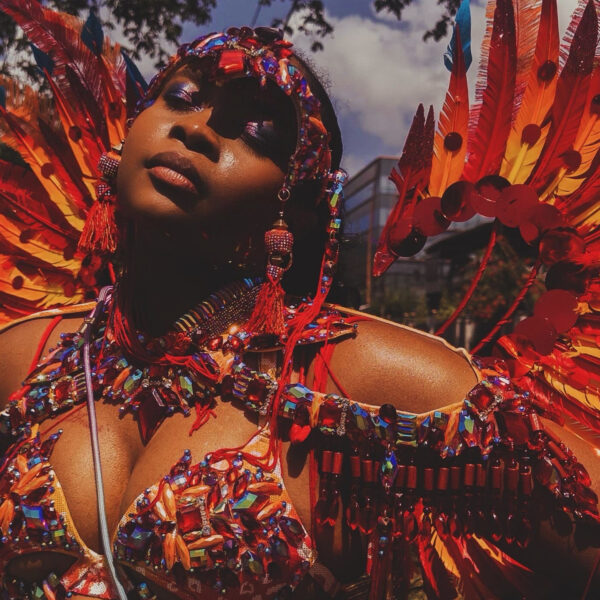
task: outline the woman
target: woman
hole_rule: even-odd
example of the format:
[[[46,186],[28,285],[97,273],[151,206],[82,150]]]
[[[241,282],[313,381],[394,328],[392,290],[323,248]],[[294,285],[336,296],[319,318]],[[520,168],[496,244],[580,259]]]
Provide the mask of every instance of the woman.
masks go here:
[[[454,586],[470,597],[551,596],[512,555],[565,593],[599,584],[592,571],[594,555],[579,534],[598,515],[584,471],[564,442],[588,468],[598,468],[592,452],[579,437],[537,417],[535,406],[489,367],[481,367],[436,338],[400,326],[322,307],[335,259],[341,144],[333,110],[318,81],[273,31],[241,29],[202,38],[183,48],[149,88],[125,139],[115,183],[125,265],[113,291],[104,291],[91,316],[67,314],[53,330],[54,319],[39,317],[11,327],[1,335],[3,399],[21,386],[2,418],[7,447],[1,473],[4,591],[7,597],[203,597],[370,597],[403,597],[422,586],[430,596],[451,597]],[[316,268],[295,246],[293,266],[287,225],[297,239],[316,245],[325,257],[313,299],[282,304],[280,281],[287,270],[284,286],[309,293],[312,285],[304,273]],[[533,485],[531,470],[548,456],[558,460],[565,484],[579,486],[566,496],[552,499],[550,480]],[[95,483],[90,430],[97,435],[105,486]],[[529,507],[541,501],[549,511],[536,522]],[[556,576],[555,566],[568,560],[571,577]],[[264,284],[249,278],[267,261]],[[97,416],[89,422],[84,410],[86,393]],[[29,376],[27,367],[36,351],[43,359]],[[105,499],[105,526],[97,501],[98,488]],[[565,515],[569,531],[559,530],[557,514]],[[100,555],[114,554],[119,588],[109,560]],[[412,565],[424,566],[421,585]],[[101,240],[107,233],[94,231],[87,240]],[[104,525],[111,536],[110,546],[101,538]],[[557,557],[540,559],[541,548]],[[258,246],[266,229],[266,252]],[[598,470],[589,472],[597,487]]]

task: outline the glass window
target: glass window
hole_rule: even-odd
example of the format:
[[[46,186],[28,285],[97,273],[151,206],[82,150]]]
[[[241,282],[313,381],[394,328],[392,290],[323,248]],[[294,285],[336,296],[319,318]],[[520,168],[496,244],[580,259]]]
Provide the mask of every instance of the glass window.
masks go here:
[[[379,179],[379,193],[384,194],[397,194],[396,186],[393,181],[389,180],[388,174],[382,174]]]
[[[354,211],[350,214],[346,216],[345,221],[344,231],[349,234],[359,234],[368,231],[370,225],[371,211],[371,204],[366,204],[366,205]]]
[[[346,191],[345,194],[344,205],[346,213],[347,214],[365,202],[372,198],[374,189],[374,182],[370,182],[365,186],[354,193],[350,195],[346,195]]]

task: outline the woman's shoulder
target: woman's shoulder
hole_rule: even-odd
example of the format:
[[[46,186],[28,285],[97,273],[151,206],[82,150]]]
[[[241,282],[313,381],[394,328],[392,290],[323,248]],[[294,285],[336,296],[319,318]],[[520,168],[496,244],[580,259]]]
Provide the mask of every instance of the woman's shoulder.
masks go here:
[[[357,335],[338,342],[330,363],[330,369],[349,397],[357,401],[377,405],[388,403],[394,404],[399,409],[417,413],[425,412],[460,401],[477,383],[480,378],[478,371],[465,350],[453,347],[442,338],[374,316],[338,307],[342,314],[357,321]],[[331,380],[329,391],[336,391],[335,384]]]
[[[42,355],[59,340],[61,333],[77,330],[84,317],[93,307],[95,303],[86,303],[67,307],[63,307],[39,312],[11,322],[0,327],[0,407],[4,406],[10,394],[18,389],[28,372],[32,362],[37,355]]]

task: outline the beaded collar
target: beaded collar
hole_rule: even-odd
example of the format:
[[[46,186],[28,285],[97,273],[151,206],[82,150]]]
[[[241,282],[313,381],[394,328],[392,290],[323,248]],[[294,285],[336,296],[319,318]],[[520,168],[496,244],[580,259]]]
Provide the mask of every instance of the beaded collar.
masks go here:
[[[218,395],[231,400],[228,389],[248,390],[249,406],[265,414],[268,403],[277,387],[276,381],[266,375],[250,370],[242,361],[243,352],[261,350],[265,343],[271,347],[275,340],[255,337],[240,328],[252,310],[259,287],[259,279],[244,279],[214,294],[178,319],[169,333],[157,338],[148,338],[140,333],[137,339],[150,356],[168,356],[169,360],[153,364],[148,364],[127,356],[118,344],[110,327],[110,319],[114,298],[109,298],[104,311],[97,319],[91,348],[92,378],[96,398],[119,405],[120,414],[135,413],[144,444],[149,440],[165,418],[177,411],[189,415],[195,410],[196,418],[191,427],[191,433],[208,420]],[[0,415],[0,434],[16,438],[28,433],[32,423],[40,423],[85,401],[85,378],[81,353],[83,338],[81,329],[73,333],[62,334],[60,343],[26,378],[21,389],[11,396],[9,405]],[[354,331],[336,310],[325,310],[306,328],[299,340],[299,344],[307,344]],[[286,323],[293,321],[296,309],[293,305],[286,309]]]

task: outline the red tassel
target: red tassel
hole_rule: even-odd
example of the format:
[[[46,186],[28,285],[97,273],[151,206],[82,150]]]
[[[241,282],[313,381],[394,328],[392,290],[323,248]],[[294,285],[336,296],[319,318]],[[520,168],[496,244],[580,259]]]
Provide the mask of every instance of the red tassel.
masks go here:
[[[115,219],[115,208],[113,202],[103,199],[95,202],[92,206],[86,220],[78,245],[79,249],[85,252],[110,253],[114,253],[117,247],[118,234]]]
[[[280,280],[268,275],[267,280],[263,283],[259,292],[253,312],[244,328],[246,331],[258,334],[266,334],[280,336],[284,333],[285,329],[284,314],[284,292],[280,284]]]

